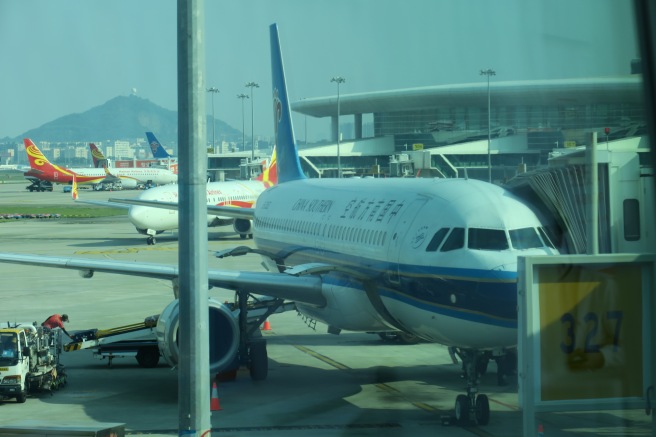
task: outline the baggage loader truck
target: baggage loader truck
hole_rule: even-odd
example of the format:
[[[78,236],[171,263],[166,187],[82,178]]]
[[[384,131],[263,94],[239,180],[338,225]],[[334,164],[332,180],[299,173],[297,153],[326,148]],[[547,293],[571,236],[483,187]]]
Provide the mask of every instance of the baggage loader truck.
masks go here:
[[[18,403],[24,403],[29,393],[54,390],[66,384],[66,374],[64,366],[60,362],[61,342],[61,330],[52,330],[39,326],[34,323],[20,323],[8,324],[4,327],[0,327],[0,399],[15,398]]]

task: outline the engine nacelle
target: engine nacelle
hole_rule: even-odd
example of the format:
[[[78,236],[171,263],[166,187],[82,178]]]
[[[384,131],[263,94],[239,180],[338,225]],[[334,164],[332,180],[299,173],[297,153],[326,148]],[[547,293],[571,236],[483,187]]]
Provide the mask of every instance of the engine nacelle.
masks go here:
[[[239,329],[237,319],[232,313],[227,306],[213,299],[209,299],[209,331],[210,347],[209,351],[210,361],[210,373],[216,373],[228,369],[235,359],[239,344]],[[176,366],[179,361],[179,300],[173,300],[161,313],[157,322],[156,333],[160,352],[170,366]]]
[[[243,219],[235,219],[233,224],[233,228],[235,232],[240,234],[243,235],[248,235],[253,233],[252,226],[252,222],[251,220]]]

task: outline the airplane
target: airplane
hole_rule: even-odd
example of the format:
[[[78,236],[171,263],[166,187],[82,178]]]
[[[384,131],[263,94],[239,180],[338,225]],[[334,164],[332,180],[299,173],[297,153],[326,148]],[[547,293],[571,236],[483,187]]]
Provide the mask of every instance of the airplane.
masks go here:
[[[98,184],[104,181],[120,178],[123,188],[136,188],[139,183],[169,184],[177,181],[177,175],[166,169],[152,168],[114,168],[109,179],[105,170],[101,168],[66,168],[50,163],[34,143],[29,138],[25,138],[24,143],[31,169],[23,174],[30,180],[38,179],[58,183],[71,183],[73,174],[75,174],[78,184]]]
[[[540,216],[532,207],[503,188],[483,181],[467,179],[342,179],[307,179],[302,172],[295,142],[277,25],[270,26],[275,137],[277,150],[278,184],[261,193],[253,209],[233,209],[242,217],[253,219],[253,248],[243,246],[217,253],[217,258],[253,254],[261,255],[268,272],[230,271],[208,268],[209,285],[237,291],[240,308],[246,311],[245,293],[269,296],[280,301],[291,300],[303,315],[328,325],[328,333],[338,333],[342,330],[370,332],[401,331],[454,349],[466,368],[467,392],[456,397],[455,414],[458,422],[486,425],[490,418],[489,397],[478,392],[478,370],[490,352],[515,347],[517,342],[517,256],[550,255],[559,253],[549,239]],[[78,269],[87,278],[95,271],[175,280],[179,266],[91,259],[0,253],[0,262]],[[172,323],[175,304],[171,303],[157,320],[161,353],[171,363],[176,344]],[[241,342],[249,327],[240,319],[236,322],[220,310],[220,304],[210,302],[210,319],[223,321],[236,330],[222,335]],[[255,348],[244,354],[240,345],[238,357],[251,366],[251,376],[263,377],[262,358],[267,351]],[[214,370],[226,354],[209,364]],[[216,352],[210,344],[210,356]]]
[[[249,217],[245,218],[240,215],[234,218],[232,210],[230,217],[225,214],[227,206],[231,209],[251,208],[255,203],[259,195],[265,190],[277,182],[276,169],[276,153],[275,148],[271,160],[262,174],[254,180],[246,181],[241,180],[210,182],[206,184],[207,202],[207,223],[209,227],[233,225],[234,231],[239,234],[242,239],[252,237],[252,222]],[[156,235],[166,231],[178,229],[178,184],[169,184],[144,191],[136,199],[119,199],[113,198],[109,201],[123,205],[130,205],[128,212],[128,219],[134,225],[138,232],[148,236],[147,241],[148,246],[156,244]],[[95,200],[88,203],[99,204]]]

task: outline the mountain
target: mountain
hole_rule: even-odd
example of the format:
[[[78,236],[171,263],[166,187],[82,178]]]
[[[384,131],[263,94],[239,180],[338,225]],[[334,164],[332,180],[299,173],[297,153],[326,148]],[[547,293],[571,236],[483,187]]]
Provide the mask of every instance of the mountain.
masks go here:
[[[13,140],[20,143],[24,137],[54,142],[75,142],[129,140],[136,138],[145,138],[145,131],[153,131],[162,144],[178,144],[177,112],[165,109],[153,103],[149,100],[133,95],[116,97],[99,106],[90,109],[82,113],[66,115],[39,127],[28,131]],[[242,132],[217,119],[215,131],[216,138],[228,141],[241,141]],[[211,117],[207,117],[207,138],[211,143],[212,137],[212,130]]]

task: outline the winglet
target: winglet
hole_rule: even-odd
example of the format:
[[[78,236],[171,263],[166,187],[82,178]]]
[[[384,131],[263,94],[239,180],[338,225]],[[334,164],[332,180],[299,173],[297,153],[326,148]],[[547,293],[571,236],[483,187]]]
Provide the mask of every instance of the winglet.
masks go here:
[[[283,63],[278,34],[277,24],[271,24],[270,29],[272,74],[275,145],[278,156],[277,163],[278,183],[306,178],[301,168],[295,140],[291,115],[286,87]]]

